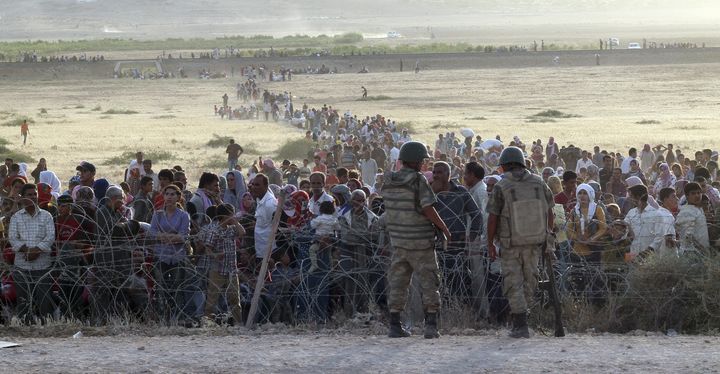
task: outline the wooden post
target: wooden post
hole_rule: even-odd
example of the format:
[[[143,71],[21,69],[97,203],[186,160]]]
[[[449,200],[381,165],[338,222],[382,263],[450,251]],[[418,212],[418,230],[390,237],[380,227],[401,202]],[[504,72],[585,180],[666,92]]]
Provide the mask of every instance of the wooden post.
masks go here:
[[[277,206],[272,223],[272,228],[265,257],[262,260],[261,268],[257,280],[251,303],[250,311],[249,312],[246,323],[246,328],[251,329],[254,324],[255,316],[257,312],[261,292],[264,286],[267,273],[269,258],[271,257],[273,245],[275,241],[276,232],[277,232],[285,198],[284,190],[279,193],[280,196],[277,202]]]

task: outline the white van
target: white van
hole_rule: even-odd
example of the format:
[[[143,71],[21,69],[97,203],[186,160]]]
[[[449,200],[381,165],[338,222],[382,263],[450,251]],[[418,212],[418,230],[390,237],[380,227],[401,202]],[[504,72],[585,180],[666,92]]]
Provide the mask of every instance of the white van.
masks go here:
[[[628,49],[642,49],[642,47],[640,43],[634,42],[630,42],[632,43],[628,43]]]

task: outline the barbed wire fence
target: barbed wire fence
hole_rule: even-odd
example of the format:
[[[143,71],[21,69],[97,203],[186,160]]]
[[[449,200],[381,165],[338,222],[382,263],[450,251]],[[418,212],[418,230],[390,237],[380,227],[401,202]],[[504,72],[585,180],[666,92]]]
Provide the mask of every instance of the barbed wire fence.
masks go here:
[[[58,320],[73,320],[92,325],[102,325],[114,320],[172,326],[207,317],[205,302],[211,280],[201,252],[190,254],[172,267],[159,261],[154,251],[157,241],[147,232],[147,225],[123,223],[108,233],[98,233],[83,228],[98,224],[85,216],[86,226],[77,228],[80,239],[55,242],[51,267],[32,274],[10,265],[7,248],[2,271],[2,315],[5,323],[21,325]],[[317,269],[311,269],[309,249],[313,242],[313,231],[306,225],[299,228],[284,228],[278,235],[280,244],[267,274],[258,274],[253,251],[246,240],[238,240],[237,267],[223,281],[238,276],[238,291],[223,282],[213,285],[220,293],[219,301],[206,323],[245,323],[258,276],[266,281],[261,293],[256,323],[280,323],[299,326],[367,326],[384,321],[387,310],[388,270],[392,253],[383,228],[375,224],[368,228],[367,242],[352,247],[355,251],[362,249],[363,253],[348,253],[341,238],[318,252]],[[603,254],[600,262],[588,262],[577,256],[569,262],[557,261],[553,270],[564,310],[565,322],[571,331],[589,330],[623,332],[636,329],[705,332],[715,329],[720,321],[720,258],[709,248],[677,255],[652,255],[627,263],[622,258],[630,246],[630,239],[621,235],[615,238],[608,236],[592,245]],[[458,251],[447,252],[438,244],[437,255],[440,266],[441,328],[446,330],[484,327],[505,324],[509,310],[501,290],[502,272],[500,261],[490,261],[480,240],[475,240]],[[552,326],[552,314],[547,292],[540,286],[531,305],[532,323],[541,330]],[[412,282],[405,320],[411,326],[421,326],[423,318],[419,287]],[[243,321],[232,319],[231,292],[237,292]],[[196,234],[187,238],[187,248],[201,238]],[[548,274],[542,269],[540,279],[547,279]]]

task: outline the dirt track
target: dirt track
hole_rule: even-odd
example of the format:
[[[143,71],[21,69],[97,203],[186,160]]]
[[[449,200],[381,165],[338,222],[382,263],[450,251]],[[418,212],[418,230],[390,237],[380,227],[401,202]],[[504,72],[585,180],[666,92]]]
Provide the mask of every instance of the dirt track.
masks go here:
[[[431,342],[420,337],[396,340],[377,335],[361,336],[327,334],[210,336],[174,336],[152,337],[126,336],[112,337],[11,339],[24,345],[22,347],[3,349],[0,353],[0,366],[19,372],[53,373],[58,372],[198,372],[209,373],[254,371],[283,373],[294,372],[355,373],[361,372],[446,373],[517,372],[527,373],[564,371],[590,373],[627,372],[712,372],[717,370],[717,337],[687,336],[670,337],[652,334],[648,336],[610,335],[597,336],[573,335],[561,339],[540,337],[524,340],[513,340],[503,336],[504,332],[490,332],[482,336],[446,336]]]
[[[197,72],[204,69],[214,72],[225,72],[230,75],[234,67],[236,71],[242,66],[263,64],[274,70],[281,66],[294,68],[319,67],[324,64],[331,69],[337,68],[340,73],[357,73],[364,65],[372,72],[386,72],[399,71],[401,59],[405,70],[410,72],[418,61],[422,71],[468,69],[551,67],[556,65],[560,67],[596,66],[596,53],[600,53],[600,65],[605,66],[622,66],[708,63],[720,62],[720,48],[699,48],[697,49],[667,49],[584,51],[561,51],[497,53],[413,54],[348,56],[250,58],[234,58],[215,60],[196,59],[168,60],[163,61],[163,65],[166,70],[176,72],[182,66],[190,78],[197,78]],[[63,63],[0,63],[0,79],[22,80],[102,79],[111,77],[117,60],[92,63],[85,62]],[[144,66],[151,66],[152,60],[144,60]],[[553,61],[557,55],[558,63]]]

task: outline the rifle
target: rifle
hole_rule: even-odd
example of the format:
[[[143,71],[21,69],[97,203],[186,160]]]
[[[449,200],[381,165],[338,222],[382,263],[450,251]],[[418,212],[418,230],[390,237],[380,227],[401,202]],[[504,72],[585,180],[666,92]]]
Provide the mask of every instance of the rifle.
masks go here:
[[[550,297],[550,301],[552,302],[554,311],[554,319],[555,337],[564,337],[565,335],[564,328],[562,322],[562,311],[559,297],[557,293],[555,275],[553,267],[553,255],[547,253],[548,243],[547,239],[542,246],[542,259],[548,278],[548,283],[546,289]],[[553,244],[554,240],[552,240]]]

